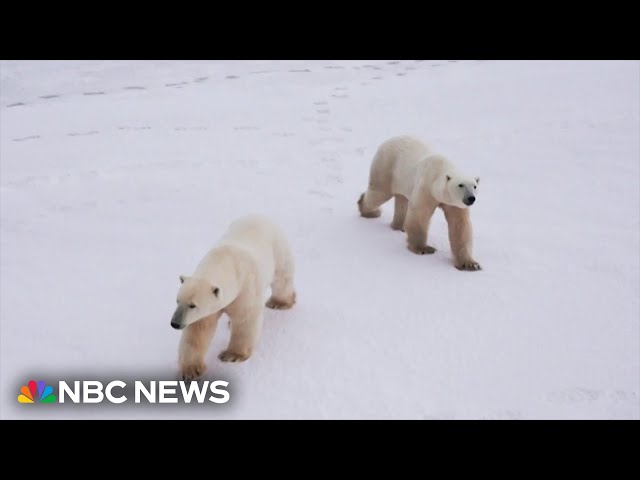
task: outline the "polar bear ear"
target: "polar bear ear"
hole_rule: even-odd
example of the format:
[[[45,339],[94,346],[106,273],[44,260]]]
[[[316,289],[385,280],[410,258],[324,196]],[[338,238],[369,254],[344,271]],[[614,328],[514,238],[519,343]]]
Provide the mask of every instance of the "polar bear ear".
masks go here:
[[[480,184],[479,183],[480,181],[480,177],[475,177],[476,183]]]
[[[183,275],[180,275],[179,277],[180,283],[184,283],[184,281],[185,281],[187,277]]]
[[[213,293],[217,298],[219,295],[219,290],[221,290],[217,287],[213,287]]]
[[[450,181],[451,179],[451,178],[448,174],[446,177],[447,181]]]

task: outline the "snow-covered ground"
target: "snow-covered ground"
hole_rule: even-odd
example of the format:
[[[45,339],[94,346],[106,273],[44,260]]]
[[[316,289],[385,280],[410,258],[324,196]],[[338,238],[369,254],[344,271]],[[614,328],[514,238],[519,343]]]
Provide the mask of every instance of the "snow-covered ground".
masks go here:
[[[0,62],[0,311],[1,315],[0,414],[2,418],[192,418],[444,419],[640,418],[640,144],[640,63],[616,61],[237,61],[72,61],[4,62]],[[179,333],[169,325],[181,273],[187,275],[234,218],[247,213],[264,213],[279,221],[290,235],[298,262],[298,303],[292,311],[267,311],[258,351],[247,363],[223,364],[217,358],[230,334],[222,321],[208,355],[208,379],[229,379],[233,395],[228,405],[98,408],[17,404],[18,387],[38,375],[130,376],[175,375]],[[472,208],[476,256],[484,270],[464,273],[453,268],[444,218],[437,212],[429,232],[438,253],[419,257],[406,250],[404,235],[389,228],[393,203],[384,206],[381,219],[359,218],[355,201],[366,186],[370,158],[383,140],[397,134],[418,134],[469,174],[482,177],[477,202]]]

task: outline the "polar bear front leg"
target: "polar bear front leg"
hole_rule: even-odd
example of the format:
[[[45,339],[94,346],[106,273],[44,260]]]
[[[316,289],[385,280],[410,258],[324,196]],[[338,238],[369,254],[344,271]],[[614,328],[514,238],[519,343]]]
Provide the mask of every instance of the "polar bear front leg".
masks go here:
[[[410,251],[417,254],[431,254],[435,252],[435,248],[427,245],[428,230],[430,222],[438,203],[427,201],[419,205],[412,204],[410,200],[404,226],[407,234],[407,244]]]
[[[219,312],[210,316],[204,318],[186,327],[182,334],[179,346],[179,363],[180,377],[184,380],[194,380],[202,376],[206,372],[205,356],[216,329],[218,321],[223,312]]]
[[[239,304],[227,310],[227,312],[231,319],[231,337],[227,349],[219,354],[219,359],[225,362],[241,362],[247,360],[251,355],[255,347],[262,328],[263,314],[264,307],[261,302],[254,302],[248,305]]]
[[[449,237],[451,248],[454,257],[456,269],[472,271],[481,270],[481,266],[474,259],[472,253],[473,240],[472,225],[470,219],[470,210],[447,205],[442,206],[448,226]]]

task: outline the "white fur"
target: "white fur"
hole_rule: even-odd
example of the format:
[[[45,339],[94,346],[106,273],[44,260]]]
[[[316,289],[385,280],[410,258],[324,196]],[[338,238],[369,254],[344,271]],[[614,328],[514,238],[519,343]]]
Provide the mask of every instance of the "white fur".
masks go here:
[[[427,144],[412,136],[398,136],[389,139],[380,145],[371,163],[367,190],[361,195],[357,203],[362,217],[375,219],[381,215],[381,206],[395,196],[394,218],[391,224],[392,229],[406,231],[408,249],[417,254],[431,254],[435,252],[435,248],[427,244],[429,224],[434,211],[439,207],[443,210],[448,224],[450,241],[457,269],[466,270],[477,270],[481,267],[472,257],[472,229],[469,214],[469,206],[475,203],[480,178],[472,178],[461,174],[449,159],[432,151]]]
[[[371,177],[374,182],[390,183],[390,193],[394,195],[401,195],[414,202],[427,195],[431,195],[437,202],[462,208],[468,207],[462,200],[471,193],[476,196],[479,179],[462,175],[451,161],[444,156],[433,152],[429,146],[417,138],[410,136],[398,136],[385,141],[378,149],[371,166]]]
[[[215,329],[215,324],[222,313],[227,313],[231,320],[231,337],[229,348],[221,356],[222,360],[227,353],[230,361],[244,360],[250,356],[255,346],[261,329],[265,290],[270,287],[272,295],[268,305],[274,308],[290,308],[296,300],[293,279],[295,266],[290,246],[284,232],[269,219],[255,215],[250,215],[233,222],[220,240],[202,259],[191,276],[180,276],[181,283],[177,296],[178,306],[171,322],[174,328],[185,329],[181,340],[180,351],[180,362],[183,373],[195,364],[202,366],[205,348],[200,337],[214,334],[208,330]],[[214,325],[210,328],[204,326],[208,322]]]

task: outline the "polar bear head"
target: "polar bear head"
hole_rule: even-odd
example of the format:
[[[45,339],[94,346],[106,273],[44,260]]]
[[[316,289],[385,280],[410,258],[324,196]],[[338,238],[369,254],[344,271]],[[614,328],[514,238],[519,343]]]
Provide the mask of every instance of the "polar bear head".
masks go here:
[[[479,177],[465,177],[452,173],[446,175],[446,185],[444,191],[444,203],[461,208],[467,208],[474,204],[476,200],[478,187],[480,181]]]
[[[224,308],[221,292],[219,287],[212,285],[207,281],[201,278],[193,277],[187,277],[182,275],[179,277],[181,284],[177,296],[177,307],[171,320],[171,326],[176,329],[182,329],[191,324],[203,318],[213,314]]]

